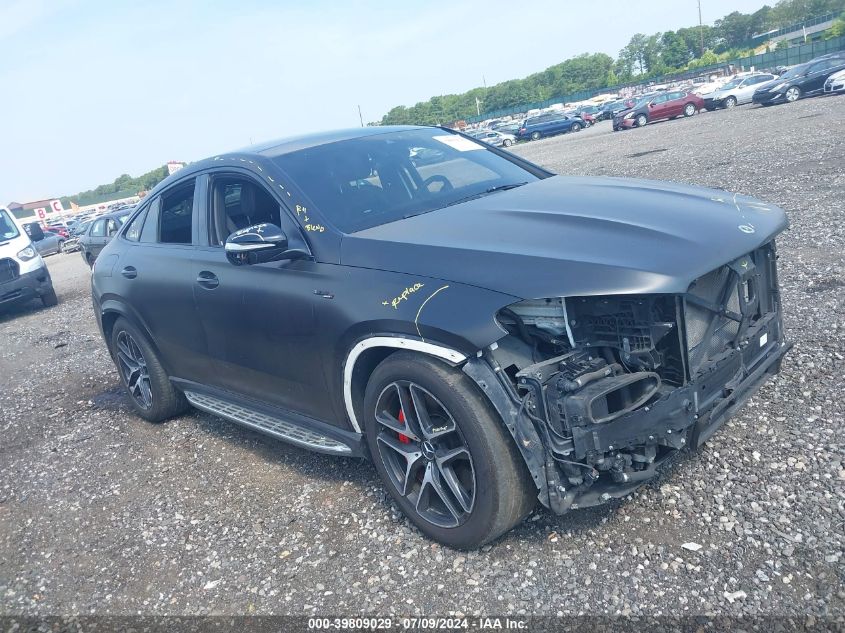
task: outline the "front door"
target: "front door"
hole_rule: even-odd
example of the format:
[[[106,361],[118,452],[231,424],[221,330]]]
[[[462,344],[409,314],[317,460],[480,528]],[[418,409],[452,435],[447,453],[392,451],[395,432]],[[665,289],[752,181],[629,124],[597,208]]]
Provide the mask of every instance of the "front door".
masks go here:
[[[205,335],[211,364],[205,381],[211,386],[323,420],[331,421],[335,414],[327,392],[324,368],[326,355],[319,320],[320,305],[327,300],[314,291],[333,285],[325,279],[335,267],[308,260],[284,261],[238,266],[228,262],[223,245],[230,232],[266,221],[280,226],[288,236],[292,247],[305,247],[297,228],[275,198],[260,184],[247,176],[222,174],[212,177],[208,194],[209,245],[198,249],[194,263],[196,305]]]

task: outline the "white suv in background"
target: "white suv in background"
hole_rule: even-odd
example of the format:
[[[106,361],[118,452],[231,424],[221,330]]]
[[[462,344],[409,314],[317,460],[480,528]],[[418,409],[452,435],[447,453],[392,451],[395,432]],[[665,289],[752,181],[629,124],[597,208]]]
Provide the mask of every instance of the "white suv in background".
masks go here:
[[[42,258],[32,244],[30,238],[8,209],[0,206],[0,311],[12,304],[39,298],[46,308],[57,304],[57,299],[49,272]]]

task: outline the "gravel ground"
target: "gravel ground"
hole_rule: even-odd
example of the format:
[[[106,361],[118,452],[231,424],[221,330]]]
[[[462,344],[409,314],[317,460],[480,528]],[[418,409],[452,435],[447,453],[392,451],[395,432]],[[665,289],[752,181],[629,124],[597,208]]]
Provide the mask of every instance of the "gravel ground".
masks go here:
[[[607,122],[577,134],[521,145],[514,151],[560,173],[632,176],[677,180],[752,194],[787,209],[793,228],[779,240],[787,335],[796,343],[783,368],[700,452],[682,456],[668,473],[623,501],[557,518],[543,510],[491,546],[470,554],[447,550],[423,538],[387,499],[372,468],[366,462],[311,454],[240,429],[206,414],[193,413],[156,427],[134,418],[91,315],[87,269],[77,253],[48,258],[61,304],[49,311],[32,304],[0,318],[0,614],[310,614],[315,613],[494,614],[844,614],[845,478],[843,424],[845,233],[842,214],[845,186],[845,98],[822,98],[771,108],[744,107],[613,134]]]

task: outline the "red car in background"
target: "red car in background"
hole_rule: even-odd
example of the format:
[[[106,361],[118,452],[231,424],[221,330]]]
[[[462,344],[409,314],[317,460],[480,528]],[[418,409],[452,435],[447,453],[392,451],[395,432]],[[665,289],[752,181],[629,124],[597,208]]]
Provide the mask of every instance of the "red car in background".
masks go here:
[[[682,116],[688,117],[705,108],[704,100],[699,96],[693,93],[684,91],[672,91],[651,96],[640,100],[634,106],[615,115],[613,121],[613,127],[614,131],[636,127],[642,127],[653,121],[665,119],[670,119]]]

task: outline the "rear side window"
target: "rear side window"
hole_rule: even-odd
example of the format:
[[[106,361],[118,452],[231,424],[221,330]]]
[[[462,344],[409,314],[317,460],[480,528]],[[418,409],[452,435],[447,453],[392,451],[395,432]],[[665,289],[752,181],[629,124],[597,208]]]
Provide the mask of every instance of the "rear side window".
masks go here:
[[[145,209],[135,217],[130,223],[126,231],[123,235],[125,239],[136,242],[140,241],[141,232],[147,212],[147,210]]]
[[[192,243],[192,228],[194,189],[194,182],[166,193],[161,197],[159,217],[159,243],[188,244]]]

